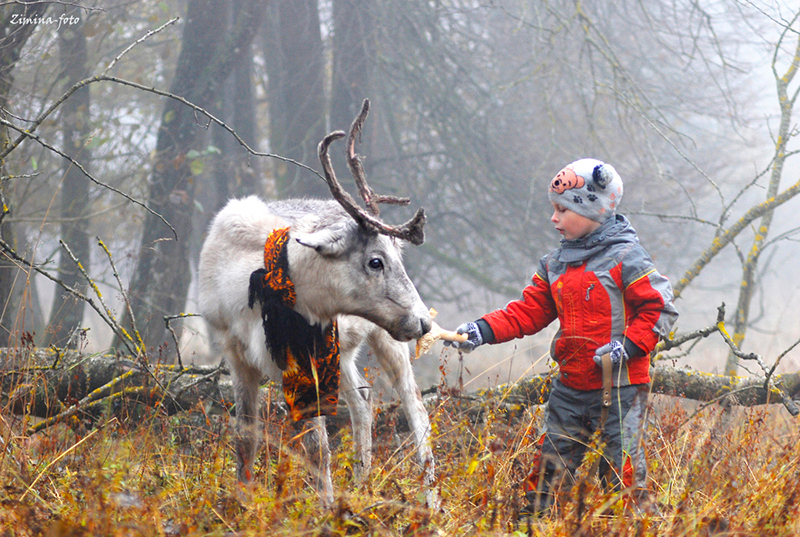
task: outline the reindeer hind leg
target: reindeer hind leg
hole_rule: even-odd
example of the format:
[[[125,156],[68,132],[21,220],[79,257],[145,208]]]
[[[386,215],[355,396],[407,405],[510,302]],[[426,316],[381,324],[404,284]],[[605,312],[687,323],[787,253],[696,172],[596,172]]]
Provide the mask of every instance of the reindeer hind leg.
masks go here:
[[[241,347],[232,345],[230,365],[234,391],[236,418],[235,436],[237,467],[237,478],[239,482],[248,483],[253,480],[253,466],[259,442],[259,433],[257,425],[257,418],[259,407],[259,387],[261,372],[244,361]]]

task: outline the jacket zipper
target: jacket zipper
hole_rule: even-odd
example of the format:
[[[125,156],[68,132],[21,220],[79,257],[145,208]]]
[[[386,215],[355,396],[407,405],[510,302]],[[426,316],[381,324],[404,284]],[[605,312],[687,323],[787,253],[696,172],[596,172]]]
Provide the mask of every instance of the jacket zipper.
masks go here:
[[[590,291],[593,290],[594,286],[594,283],[593,283],[586,289],[585,301],[589,301],[590,299]]]

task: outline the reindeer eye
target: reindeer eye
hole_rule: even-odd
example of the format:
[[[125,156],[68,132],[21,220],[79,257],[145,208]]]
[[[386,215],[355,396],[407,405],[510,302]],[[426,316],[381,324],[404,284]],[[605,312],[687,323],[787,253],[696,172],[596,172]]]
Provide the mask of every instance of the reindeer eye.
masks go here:
[[[368,263],[368,265],[371,269],[376,270],[382,270],[384,266],[382,260],[379,258],[372,258]]]

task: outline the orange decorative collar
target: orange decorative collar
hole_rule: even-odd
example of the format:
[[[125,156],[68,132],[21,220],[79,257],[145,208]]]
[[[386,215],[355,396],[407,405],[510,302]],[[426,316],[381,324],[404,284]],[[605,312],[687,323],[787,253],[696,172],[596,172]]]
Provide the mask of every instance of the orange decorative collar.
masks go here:
[[[339,350],[338,327],[335,321],[323,329],[320,325],[311,325],[293,309],[296,303],[296,292],[290,277],[286,245],[289,239],[289,228],[274,229],[267,238],[264,249],[264,268],[254,271],[250,278],[248,306],[252,308],[256,301],[260,302],[266,345],[274,361],[283,371],[283,391],[293,419],[298,420],[323,415],[335,415],[338,398],[339,376]]]

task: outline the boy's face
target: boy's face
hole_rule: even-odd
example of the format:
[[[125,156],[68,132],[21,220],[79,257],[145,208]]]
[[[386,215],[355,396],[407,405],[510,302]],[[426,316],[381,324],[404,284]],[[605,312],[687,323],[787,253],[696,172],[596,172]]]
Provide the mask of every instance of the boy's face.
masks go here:
[[[551,202],[554,208],[554,212],[551,218],[556,230],[567,240],[572,240],[580,238],[590,233],[599,227],[600,223],[578,214],[570,210],[559,204]]]

